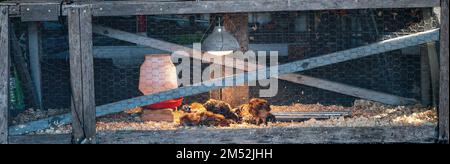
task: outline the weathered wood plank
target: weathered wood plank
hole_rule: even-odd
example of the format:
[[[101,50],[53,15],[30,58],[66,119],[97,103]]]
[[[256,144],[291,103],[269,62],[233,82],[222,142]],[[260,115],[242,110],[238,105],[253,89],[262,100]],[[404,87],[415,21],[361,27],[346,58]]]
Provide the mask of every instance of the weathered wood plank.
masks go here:
[[[92,3],[93,7],[93,13],[95,16],[128,15],[148,15],[171,14],[213,13],[226,13],[251,12],[289,11],[312,10],[346,9],[385,8],[404,8],[429,7],[438,6],[439,4],[438,0],[429,0],[425,1],[421,0],[360,0],[335,0],[331,1],[327,0],[291,0],[287,1],[273,0],[229,0],[225,1],[194,1],[172,2],[156,2],[134,1],[114,1],[96,2]]]
[[[434,42],[430,42],[425,44],[426,46],[428,57],[429,64],[430,68],[430,73],[431,91],[432,105],[434,106],[438,106],[439,96],[439,59],[438,54],[436,49],[436,45]]]
[[[28,38],[29,60],[31,73],[31,77],[34,85],[36,96],[37,102],[39,106],[39,109],[45,109],[43,108],[42,95],[41,76],[40,57],[40,34],[38,30],[38,27],[37,22],[29,22],[28,25]]]
[[[0,144],[8,144],[8,123],[9,101],[9,86],[10,65],[9,42],[9,25],[8,6],[0,6]]]
[[[73,143],[95,143],[95,131],[96,125],[95,116],[94,79],[93,71],[92,40],[91,10],[87,7],[82,7],[80,8],[72,8],[68,15],[69,21],[70,64],[71,76],[72,99],[71,112],[72,110]]]
[[[96,116],[101,116],[122,111],[124,110],[155,103],[176,98],[208,92],[214,89],[219,89],[225,86],[215,86],[214,84],[220,83],[223,81],[231,81],[235,80],[239,82],[243,82],[250,77],[250,81],[265,79],[267,77],[256,77],[257,72],[266,71],[269,76],[274,77],[281,75],[295,72],[299,72],[319,67],[333,63],[337,63],[365,57],[407,47],[434,41],[439,40],[439,30],[431,30],[423,32],[395,38],[375,43],[360,47],[311,58],[271,67],[260,68],[257,70],[216,79],[204,82],[201,84],[195,84],[192,86],[187,86],[159,93],[137,97],[112,103],[96,107]],[[66,114],[24,124],[10,127],[10,133],[14,133],[14,135],[23,134],[32,130],[38,130],[48,127],[47,121],[55,119],[64,122],[69,122],[70,120]],[[278,74],[269,71],[275,67],[278,67]]]
[[[8,144],[71,144],[71,135],[69,134],[61,134],[57,135],[27,135],[15,136],[11,136],[9,137],[10,143]]]
[[[414,99],[410,98],[406,98],[389,94],[371,90],[357,87],[335,82],[330,81],[311,77],[305,75],[293,74],[289,74],[285,75],[281,75],[280,78],[289,81],[326,90],[335,92],[356,97],[365,99],[379,102],[392,105],[409,105],[418,103],[418,101]]]
[[[345,144],[354,143],[434,143],[436,140],[436,135],[435,126],[401,126],[397,127],[296,127],[290,128],[282,127],[247,129],[190,129],[168,130],[138,131],[99,132],[99,143],[104,144],[204,144],[265,144],[269,143],[278,144],[309,144],[328,143],[326,144],[337,143]],[[70,143],[70,135],[33,135],[31,136],[10,136],[10,140],[12,144],[65,144]]]
[[[420,68],[421,70],[421,76],[420,74],[421,80],[421,103],[423,106],[427,106],[431,105],[432,100],[431,85],[430,65],[428,55],[428,46],[426,45],[421,45],[420,48],[420,52],[421,60],[420,58],[421,64]]]
[[[428,82],[424,82],[425,84],[423,85],[427,85],[426,83],[430,83],[429,86],[432,88],[429,88],[431,92],[430,94],[431,96],[431,105],[436,106],[438,106],[439,88],[439,57],[437,52],[437,48],[435,42],[429,42],[431,43],[426,43],[424,47],[421,47],[421,53],[423,53],[422,56],[424,55],[428,57],[428,59],[423,59],[429,62],[425,65],[424,66],[428,65],[429,75],[428,74],[429,77]],[[434,28],[433,25],[433,13],[432,8],[426,8],[428,9],[423,9],[423,18],[425,22],[426,26],[425,27],[426,29],[430,29]]]
[[[439,115],[439,140],[443,141],[447,143],[449,142],[449,46],[448,48],[449,42],[449,0],[441,0],[441,20],[440,43],[440,92]]]
[[[192,144],[197,144],[201,143],[208,144],[219,144],[224,143],[231,144],[235,143],[244,144],[290,143],[300,143],[304,144],[309,143],[395,143],[431,143],[435,142],[435,133],[434,126],[424,127],[352,127],[350,128],[346,127],[342,128],[338,127],[296,128],[277,128],[242,129],[238,130],[231,129],[217,130],[202,129],[192,130],[164,131],[142,132],[131,132],[106,133],[99,136],[102,143],[154,143],[169,143]]]
[[[67,15],[67,11],[71,6],[86,5],[93,5],[93,16],[109,16],[132,15],[148,15],[171,14],[185,14],[208,13],[227,13],[252,12],[294,11],[309,10],[351,9],[384,8],[413,8],[432,7],[439,6],[439,0],[357,0],[335,0],[331,1],[327,0],[291,0],[287,1],[273,0],[238,0],[216,1],[183,1],[171,2],[164,0],[166,2],[144,1],[134,0],[132,1],[90,1],[78,2],[71,5],[64,5],[63,10],[63,15]],[[56,20],[59,15],[59,5],[60,1],[52,1],[42,1],[2,2],[2,4],[10,5],[14,8],[20,7],[20,14],[24,21],[33,21]],[[17,14],[18,9],[11,13]]]
[[[85,137],[89,143],[95,143],[96,131],[96,114],[95,95],[94,78],[94,74],[93,49],[92,17],[91,9],[88,7],[80,8],[80,19],[81,39],[82,69],[83,86],[82,90],[83,94],[83,111],[84,127]]]

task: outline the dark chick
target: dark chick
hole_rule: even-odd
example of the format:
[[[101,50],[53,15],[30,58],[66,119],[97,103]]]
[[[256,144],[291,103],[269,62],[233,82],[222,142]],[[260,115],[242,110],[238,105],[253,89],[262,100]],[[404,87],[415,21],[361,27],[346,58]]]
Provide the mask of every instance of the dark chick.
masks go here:
[[[257,98],[254,98],[250,100],[248,104],[244,104],[239,107],[239,108],[235,110],[235,113],[240,117],[243,122],[247,122],[247,123],[260,125],[261,123],[267,124],[267,122],[273,122],[275,121],[275,117],[270,112],[271,110],[270,105],[266,100]]]
[[[234,120],[232,121],[238,122],[240,121],[239,117],[233,112],[229,104],[223,101],[212,99],[211,99],[202,105],[206,108],[206,110],[214,113],[223,115],[227,119]]]

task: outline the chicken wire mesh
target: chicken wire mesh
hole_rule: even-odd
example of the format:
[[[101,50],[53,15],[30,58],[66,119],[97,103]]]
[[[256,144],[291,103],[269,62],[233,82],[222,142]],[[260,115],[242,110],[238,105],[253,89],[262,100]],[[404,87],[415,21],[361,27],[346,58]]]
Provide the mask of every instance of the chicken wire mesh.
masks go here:
[[[370,9],[365,10],[342,10],[254,13],[250,13],[248,18],[249,46],[251,50],[278,50],[280,64],[296,60],[305,59],[361,46],[395,37],[421,32],[437,27],[437,20],[435,16],[429,21],[425,21],[422,9]],[[420,99],[421,93],[421,76],[420,45],[363,58],[326,66],[302,72],[301,74],[359,87],[411,98]],[[138,88],[139,80],[139,69],[144,60],[145,54],[167,53],[154,48],[146,47],[100,35],[94,34],[93,38],[94,50],[94,70],[96,105],[102,105],[142,95]],[[67,25],[66,21],[58,22],[38,22],[38,30],[40,37],[40,62],[43,109],[66,109],[70,107],[70,79]],[[93,17],[93,24],[104,26],[182,45],[191,46],[194,42],[200,43],[212,30],[210,21],[212,16],[204,14],[197,15],[165,15],[98,17]],[[266,98],[274,105],[286,105],[294,103],[313,103],[350,105],[358,98],[316,88],[279,80],[278,93],[275,97]],[[30,90],[19,77],[16,70],[17,64],[12,63],[11,71],[12,76],[10,92],[13,96],[12,109],[15,114],[22,109],[34,107]],[[27,32],[27,24],[23,23],[18,19],[12,19],[16,33],[25,57],[28,63]],[[207,101],[209,97],[208,93],[186,97],[184,103]],[[250,97],[258,97],[258,92],[263,86],[250,87]]]

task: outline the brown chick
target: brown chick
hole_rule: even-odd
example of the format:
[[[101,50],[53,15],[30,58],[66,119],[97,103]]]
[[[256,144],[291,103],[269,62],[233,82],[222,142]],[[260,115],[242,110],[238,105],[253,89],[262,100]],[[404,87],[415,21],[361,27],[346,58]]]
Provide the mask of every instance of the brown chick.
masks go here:
[[[275,121],[275,117],[270,112],[271,110],[270,105],[267,101],[267,100],[256,98],[254,98],[250,100],[248,104],[244,104],[235,110],[235,113],[240,117],[243,122],[247,122],[247,123],[260,125],[261,123],[267,124],[267,122],[273,122]]]
[[[198,103],[193,103],[188,107],[190,108],[189,112],[185,113],[184,115],[180,117],[180,124],[186,126],[197,126],[201,125],[206,126],[229,126],[230,123],[223,115],[214,113],[206,110],[206,109],[202,104]]]
[[[209,99],[206,103],[203,104],[207,111],[213,112],[214,113],[223,115],[227,119],[234,120],[232,121],[238,122],[240,121],[239,117],[233,112],[231,106],[227,103],[223,101],[213,99]]]

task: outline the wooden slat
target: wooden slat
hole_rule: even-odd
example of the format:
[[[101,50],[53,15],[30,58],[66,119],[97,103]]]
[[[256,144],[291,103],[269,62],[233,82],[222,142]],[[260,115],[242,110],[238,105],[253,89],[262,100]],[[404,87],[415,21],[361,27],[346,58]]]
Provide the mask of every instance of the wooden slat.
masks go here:
[[[72,6],[78,6],[84,4],[92,4],[94,16],[109,16],[132,15],[148,15],[171,14],[185,14],[208,13],[226,13],[249,12],[295,11],[308,10],[350,9],[385,8],[413,8],[432,7],[439,6],[439,0],[351,0],[291,0],[287,1],[273,0],[237,0],[215,1],[188,1],[166,2],[158,2],[134,0],[132,1],[88,1],[80,2],[70,5],[64,5],[63,10],[63,15],[67,15],[67,10]],[[17,14],[18,10],[18,5],[21,9],[19,15],[21,15],[24,21],[33,21],[56,20],[59,15],[59,5],[60,1],[40,1],[2,2],[2,4],[11,5],[15,10],[10,14]],[[30,10],[25,10],[30,7]]]
[[[208,92],[214,89],[219,89],[225,86],[215,86],[215,84],[219,82],[237,79],[238,82],[246,82],[242,79],[247,79],[247,77],[253,77],[248,80],[252,81],[264,79],[267,77],[256,77],[257,72],[266,71],[269,76],[273,77],[280,75],[312,69],[333,63],[337,63],[365,57],[407,47],[434,41],[438,40],[439,33],[438,30],[431,30],[410,35],[395,38],[375,43],[360,47],[311,58],[266,68],[260,68],[257,70],[216,79],[204,82],[201,84],[195,84],[192,86],[187,86],[159,93],[137,97],[112,103],[96,107],[96,116],[101,116],[122,111],[124,110],[155,103],[180,97],[183,97]],[[67,115],[61,115],[27,123],[23,125],[17,125],[10,128],[10,133],[16,135],[23,134],[29,131],[43,129],[47,127],[46,121],[50,121],[54,119],[59,120],[63,123],[71,122]],[[278,74],[269,71],[275,67],[279,68]]]
[[[433,106],[437,106],[439,99],[439,59],[438,54],[436,49],[436,45],[434,42],[430,42],[425,44],[426,46],[428,57],[429,64],[430,68],[430,74],[431,90],[432,104]]]
[[[440,92],[439,115],[439,139],[447,143],[449,142],[449,46],[448,48],[449,42],[449,0],[441,0],[441,20],[440,43]]]
[[[265,144],[269,143],[278,144],[313,144],[324,143],[328,144],[337,143],[343,143],[347,144],[352,143],[434,143],[436,139],[436,135],[435,126],[400,126],[398,127],[294,127],[290,128],[284,127],[241,129],[189,129],[167,130],[143,131],[127,131],[105,132],[99,134],[99,143],[104,144],[146,144],[150,143],[165,144],[261,144]],[[34,135],[32,136],[10,136],[11,144],[67,144],[71,135]]]
[[[421,80],[421,103],[423,106],[427,106],[431,105],[432,100],[431,85],[430,65],[428,55],[428,46],[426,45],[421,45],[420,48],[420,52],[421,60],[420,58],[421,63],[420,67],[421,71],[421,76],[420,74]]]
[[[431,99],[431,105],[436,106],[438,106],[439,88],[439,57],[437,52],[437,48],[435,42],[429,42],[431,43],[426,43],[424,47],[421,48],[424,54],[422,54],[427,56],[429,75],[428,83],[430,83]],[[425,26],[426,29],[430,29],[434,28],[433,25],[433,13],[432,8],[428,8],[423,10],[423,18],[426,25]]]
[[[0,144],[8,144],[8,121],[9,99],[9,81],[10,66],[9,43],[9,25],[8,6],[0,6]]]
[[[71,142],[71,135],[69,134],[59,134],[57,135],[28,135],[14,136],[9,136],[10,144],[70,144]]]
[[[356,97],[365,99],[379,102],[392,105],[409,105],[418,103],[418,101],[414,99],[410,98],[406,98],[380,92],[362,88],[357,87],[344,84],[316,78],[303,75],[295,74],[290,74],[286,75],[281,75],[280,78],[289,81],[305,85],[322,89],[339,93]]]
[[[57,21],[60,14],[60,6],[58,1],[57,3],[49,4],[48,3],[42,4],[37,3],[27,4],[20,5],[20,11],[21,21],[25,22],[30,21]]]
[[[96,125],[95,116],[94,78],[93,73],[92,39],[91,10],[87,7],[82,7],[80,8],[72,8],[68,15],[69,21],[70,66],[71,78],[71,86],[72,100],[71,107],[72,115],[73,143],[95,143],[95,129]]]
[[[287,1],[273,0],[229,0],[225,1],[197,1],[169,2],[156,2],[134,1],[114,1],[96,2],[92,3],[93,7],[93,14],[96,16],[141,15],[177,14],[208,13],[226,13],[249,12],[291,11],[312,10],[346,9],[356,9],[379,8],[405,8],[428,7],[438,6],[439,4],[438,0],[365,0],[292,0]]]

